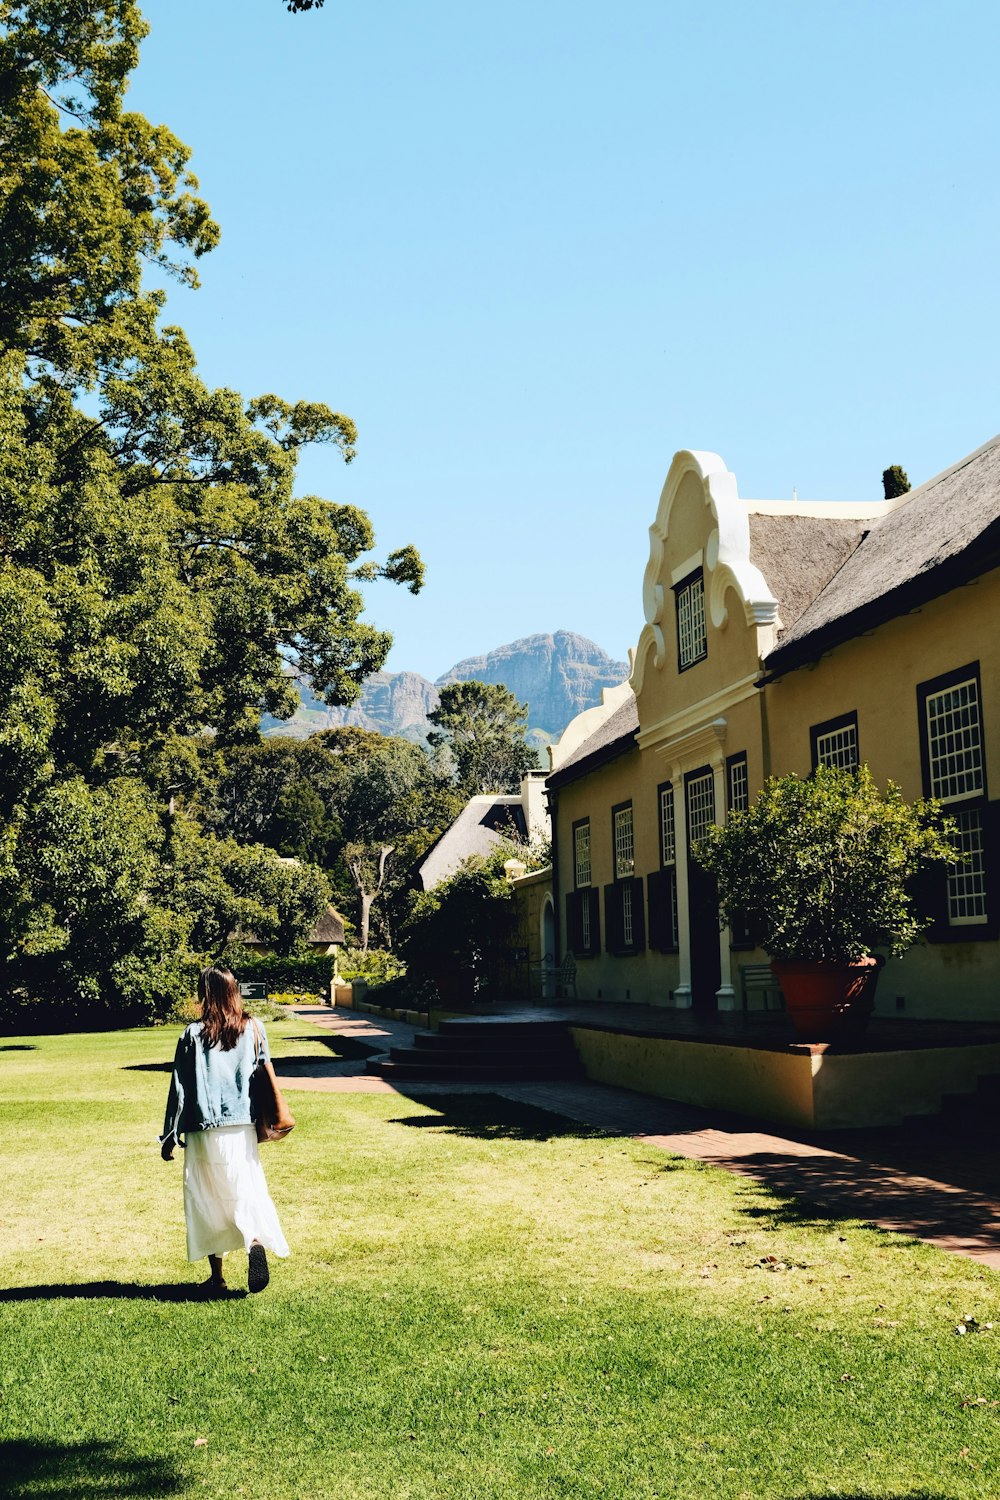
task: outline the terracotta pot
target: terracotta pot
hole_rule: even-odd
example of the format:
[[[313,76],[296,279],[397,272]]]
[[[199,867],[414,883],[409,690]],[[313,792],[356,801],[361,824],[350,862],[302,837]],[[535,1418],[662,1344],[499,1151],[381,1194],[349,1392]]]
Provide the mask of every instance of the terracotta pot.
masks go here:
[[[808,1041],[848,1040],[862,1035],[872,1012],[878,975],[884,961],[878,957],[867,957],[848,965],[802,961],[772,961],[771,967],[780,984],[790,1018],[800,1039]]]

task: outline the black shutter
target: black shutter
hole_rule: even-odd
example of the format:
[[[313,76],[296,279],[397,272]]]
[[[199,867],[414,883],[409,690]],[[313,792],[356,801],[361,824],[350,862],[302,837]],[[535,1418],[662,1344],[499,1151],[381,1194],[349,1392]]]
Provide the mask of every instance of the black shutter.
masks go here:
[[[988,924],[987,938],[995,940],[1000,932],[1000,801],[990,801],[983,809],[983,836],[986,882],[986,897]]]
[[[921,920],[930,921],[923,934],[926,941],[939,942],[946,940],[949,935],[947,916],[947,889],[948,867],[936,862],[926,867],[915,876],[912,882],[911,891],[916,911]]]
[[[633,936],[632,951],[640,952],[644,950],[646,945],[645,923],[644,886],[642,877],[636,877],[631,880],[632,892],[632,912]]]
[[[618,888],[615,883],[604,886],[605,922],[605,945],[608,952],[617,955],[621,950],[621,908]]]
[[[569,892],[566,896],[566,940],[568,948],[575,956],[582,952],[581,943],[580,905],[578,892]],[[558,963],[558,955],[553,953],[550,957],[552,963]]]
[[[590,924],[591,940],[590,947],[586,950],[587,954],[592,956],[600,953],[601,946],[600,893],[597,888],[592,888],[581,893],[582,899],[590,901]]]
[[[669,903],[669,889],[666,869],[650,872],[647,878],[649,945],[651,949],[662,952],[667,951],[672,945],[672,940]]]

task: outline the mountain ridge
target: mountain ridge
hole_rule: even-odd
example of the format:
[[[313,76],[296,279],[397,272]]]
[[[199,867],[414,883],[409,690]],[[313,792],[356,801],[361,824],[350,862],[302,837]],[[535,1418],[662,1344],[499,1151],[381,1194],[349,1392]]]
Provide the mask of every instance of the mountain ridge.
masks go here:
[[[559,736],[575,714],[600,702],[603,688],[619,685],[628,675],[628,663],[615,661],[600,646],[575,632],[559,630],[551,634],[539,633],[494,648],[482,654],[462,659],[433,682],[416,672],[375,673],[365,681],[359,701],[349,707],[329,707],[300,686],[300,707],[290,720],[280,721],[267,716],[262,725],[264,734],[303,737],[329,727],[354,726],[423,741],[430,727],[427,715],[437,704],[440,688],[454,681],[474,680],[503,685],[528,706],[529,740],[539,745]]]

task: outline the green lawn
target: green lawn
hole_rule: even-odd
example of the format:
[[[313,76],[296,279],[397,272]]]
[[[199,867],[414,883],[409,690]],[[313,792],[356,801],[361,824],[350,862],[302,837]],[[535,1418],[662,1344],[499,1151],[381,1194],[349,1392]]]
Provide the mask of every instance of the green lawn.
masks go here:
[[[855,1222],[816,1218],[734,1176],[490,1099],[440,1099],[441,1113],[398,1096],[294,1094],[299,1128],[287,1142],[266,1148],[270,1185],[293,1251],[261,1297],[208,1305],[178,1299],[206,1268],[185,1263],[179,1163],[162,1164],[156,1144],[174,1033],[165,1030],[1,1041],[3,1214],[0,1310],[0,1468],[12,1497],[182,1495],[273,1500],[515,1500],[519,1497],[805,1500],[809,1497],[963,1500],[1000,1494],[1000,1280],[994,1272]],[[271,1025],[277,1053],[326,1055],[308,1024],[292,1018]],[[956,1336],[955,1323],[968,1311],[999,1330]],[[230,1279],[241,1281],[246,1257],[232,1257]]]

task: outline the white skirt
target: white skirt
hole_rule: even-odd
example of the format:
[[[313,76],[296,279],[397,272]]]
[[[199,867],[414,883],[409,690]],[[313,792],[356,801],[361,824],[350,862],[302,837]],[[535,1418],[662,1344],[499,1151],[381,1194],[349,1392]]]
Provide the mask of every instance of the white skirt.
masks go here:
[[[289,1253],[260,1163],[255,1128],[249,1123],[190,1132],[186,1136],[183,1177],[188,1259],[192,1261],[249,1246],[256,1240],[281,1258]]]

